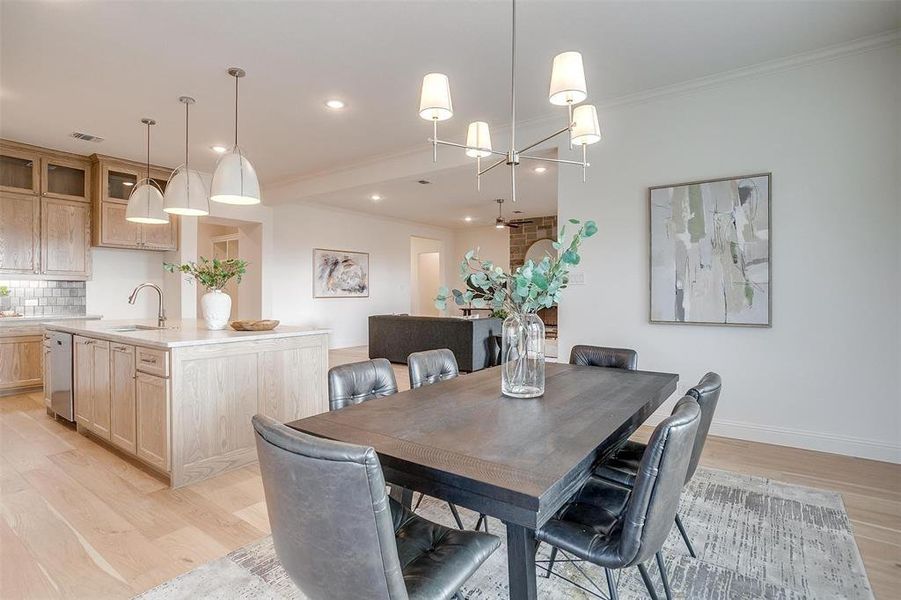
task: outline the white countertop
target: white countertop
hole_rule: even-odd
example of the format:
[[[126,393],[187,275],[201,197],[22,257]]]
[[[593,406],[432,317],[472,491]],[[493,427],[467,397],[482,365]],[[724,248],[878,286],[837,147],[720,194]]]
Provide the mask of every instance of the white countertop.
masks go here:
[[[12,326],[20,324],[38,324],[52,321],[69,320],[94,320],[101,319],[102,315],[31,315],[33,316],[0,317],[0,327],[5,326]]]
[[[201,320],[168,321],[166,329],[141,330],[124,332],[111,330],[135,324],[156,327],[156,320],[110,320],[94,321],[85,319],[57,321],[44,323],[45,329],[65,332],[128,344],[166,349],[178,347],[239,342],[322,334],[327,334],[330,330],[295,326],[279,325],[276,329],[269,331],[243,332],[235,331],[230,328],[218,331],[207,330]]]

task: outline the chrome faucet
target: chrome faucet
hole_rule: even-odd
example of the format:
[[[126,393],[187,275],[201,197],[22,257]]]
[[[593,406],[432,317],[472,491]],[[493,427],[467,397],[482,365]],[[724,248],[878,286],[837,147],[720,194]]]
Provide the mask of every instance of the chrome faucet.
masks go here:
[[[134,305],[136,301],[138,293],[140,290],[146,287],[150,287],[156,290],[159,296],[158,325],[161,328],[165,326],[166,318],[163,302],[163,290],[157,285],[152,283],[146,282],[145,283],[139,284],[131,293],[128,300],[129,304]]]

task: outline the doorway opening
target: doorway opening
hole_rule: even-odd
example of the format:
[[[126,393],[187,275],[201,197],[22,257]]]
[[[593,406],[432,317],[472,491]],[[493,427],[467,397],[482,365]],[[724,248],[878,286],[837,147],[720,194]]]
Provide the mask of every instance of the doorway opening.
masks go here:
[[[434,306],[434,300],[443,280],[442,274],[443,264],[443,241],[426,238],[411,237],[411,280],[410,297],[411,314],[423,316],[440,316],[440,311]]]
[[[240,284],[234,278],[222,290],[231,297],[232,303],[230,319],[261,319],[262,308],[262,225],[258,223],[212,217],[201,217],[198,222],[197,243],[197,255],[211,259],[240,259],[248,262],[247,270]],[[196,291],[197,315],[202,314],[200,299],[207,290],[199,286]]]

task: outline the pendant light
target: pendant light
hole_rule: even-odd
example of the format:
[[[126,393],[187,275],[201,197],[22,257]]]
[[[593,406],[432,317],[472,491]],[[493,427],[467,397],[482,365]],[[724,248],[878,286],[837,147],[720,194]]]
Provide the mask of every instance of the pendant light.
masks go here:
[[[154,119],[144,118],[140,120],[147,128],[147,176],[135,185],[129,197],[126,212],[126,220],[137,223],[148,224],[169,224],[169,216],[163,210],[163,194],[158,183],[150,177],[150,128],[157,123]]]
[[[211,183],[211,200],[220,203],[242,205],[260,204],[260,191],[258,179],[253,166],[238,145],[238,81],[247,73],[242,69],[234,67],[228,69],[228,74],[235,78],[235,131],[234,144],[230,151],[222,155],[217,164]]]
[[[195,102],[194,98],[182,95],[178,100],[185,105],[185,162],[176,169],[170,176],[165,192],[163,210],[168,213],[186,216],[201,216],[208,215],[210,211],[209,198],[206,187],[200,175],[196,170],[189,168],[188,154],[189,142],[189,106]]]

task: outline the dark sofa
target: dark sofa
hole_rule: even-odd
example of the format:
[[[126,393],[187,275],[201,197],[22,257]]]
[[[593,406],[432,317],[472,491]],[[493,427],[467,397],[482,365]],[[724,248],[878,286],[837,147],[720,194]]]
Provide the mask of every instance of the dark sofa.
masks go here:
[[[437,317],[398,315],[374,315],[369,317],[369,358],[385,358],[394,363],[406,363],[410,353],[443,348],[450,349],[454,354],[461,371],[473,372],[492,365],[492,343],[489,337],[502,333],[502,320],[494,318],[468,319],[456,317]]]

